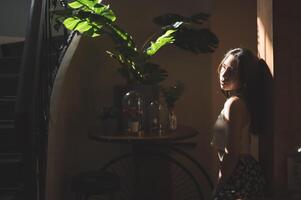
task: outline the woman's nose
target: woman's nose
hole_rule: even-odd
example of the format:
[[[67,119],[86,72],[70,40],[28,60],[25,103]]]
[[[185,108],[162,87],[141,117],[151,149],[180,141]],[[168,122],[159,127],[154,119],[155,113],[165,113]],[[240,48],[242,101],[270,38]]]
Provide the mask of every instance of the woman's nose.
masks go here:
[[[222,71],[221,76],[223,79],[227,79],[229,76],[229,71],[230,70],[226,69]]]

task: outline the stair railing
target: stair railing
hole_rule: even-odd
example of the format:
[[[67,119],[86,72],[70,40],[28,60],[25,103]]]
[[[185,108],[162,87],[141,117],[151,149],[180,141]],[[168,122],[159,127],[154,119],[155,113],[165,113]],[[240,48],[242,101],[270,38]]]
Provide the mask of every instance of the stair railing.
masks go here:
[[[47,147],[47,139],[50,95],[52,87],[52,82],[54,78],[58,64],[53,54],[53,50],[51,46],[52,40],[50,17],[50,6],[55,0],[32,0],[31,3],[29,19],[26,32],[25,43],[20,70],[16,104],[15,111],[15,126],[17,134],[21,142],[24,155],[23,174],[25,196],[24,199],[37,200],[41,200],[45,199],[45,187],[46,167],[47,155],[46,151]],[[57,58],[62,54],[57,52]],[[62,2],[66,2],[66,0],[59,0]]]

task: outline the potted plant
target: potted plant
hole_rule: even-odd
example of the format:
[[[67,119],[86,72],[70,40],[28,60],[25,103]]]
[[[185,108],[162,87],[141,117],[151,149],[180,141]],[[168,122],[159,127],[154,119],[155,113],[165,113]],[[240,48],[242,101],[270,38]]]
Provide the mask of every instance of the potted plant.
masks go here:
[[[218,38],[208,29],[203,27],[203,23],[208,20],[209,15],[204,13],[198,13],[187,17],[176,14],[167,14],[154,18],[153,22],[160,26],[160,30],[150,38],[147,39],[142,47],[138,48],[130,34],[117,24],[117,17],[109,5],[105,5],[98,0],[75,0],[70,2],[65,10],[58,10],[53,12],[57,17],[55,18],[57,23],[61,23],[69,30],[76,31],[86,36],[93,37],[98,37],[105,34],[109,35],[116,45],[114,49],[107,50],[106,53],[114,59],[120,64],[119,72],[126,80],[127,84],[158,84],[168,76],[168,72],[157,64],[151,61],[152,56],[158,53],[161,48],[167,45],[171,44],[182,49],[190,51],[194,53],[211,53],[218,47]]]
[[[184,16],[172,13],[159,16],[153,19],[153,22],[161,28],[158,31],[145,41],[141,47],[137,47],[135,41],[131,35],[117,24],[117,18],[113,10],[107,5],[98,0],[75,0],[70,2],[65,10],[58,10],[53,12],[57,23],[56,26],[61,23],[69,30],[78,32],[83,35],[90,37],[100,37],[105,34],[109,36],[114,41],[115,47],[105,51],[109,56],[118,62],[120,66],[117,71],[126,79],[127,86],[115,91],[115,105],[121,109],[121,101],[122,97],[129,88],[135,88],[138,92],[143,93],[146,98],[145,105],[147,105],[152,101],[158,97],[159,85],[168,76],[168,72],[158,64],[153,62],[151,58],[161,50],[164,46],[173,45],[181,49],[196,53],[211,53],[218,47],[218,38],[208,29],[203,27],[204,22],[208,21],[209,15],[204,13],[199,13],[188,16]]]

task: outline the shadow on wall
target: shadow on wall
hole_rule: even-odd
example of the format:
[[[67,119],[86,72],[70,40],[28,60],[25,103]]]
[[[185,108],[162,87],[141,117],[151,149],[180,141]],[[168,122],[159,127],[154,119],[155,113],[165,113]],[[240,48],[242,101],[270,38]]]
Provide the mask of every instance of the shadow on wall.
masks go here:
[[[261,111],[261,117],[258,119],[260,128],[262,129],[262,133],[259,136],[259,160],[261,163],[265,173],[267,180],[267,193],[270,194],[271,190],[272,183],[271,182],[273,174],[272,168],[273,162],[273,147],[273,118],[274,114],[273,109],[274,102],[273,98],[274,86],[274,80],[271,72],[269,67],[265,61],[261,59],[260,61],[261,63],[261,76],[259,77],[259,81],[257,85],[258,90],[258,94],[257,94],[259,101],[258,105]]]

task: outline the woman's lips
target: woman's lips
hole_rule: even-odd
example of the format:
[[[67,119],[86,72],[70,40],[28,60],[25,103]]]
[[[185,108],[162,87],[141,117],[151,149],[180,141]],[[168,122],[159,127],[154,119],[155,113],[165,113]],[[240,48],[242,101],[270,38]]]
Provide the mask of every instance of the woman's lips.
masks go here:
[[[229,82],[226,81],[220,81],[220,85],[225,85]]]

